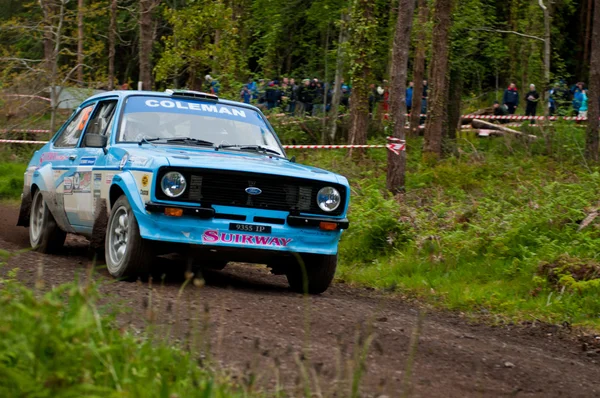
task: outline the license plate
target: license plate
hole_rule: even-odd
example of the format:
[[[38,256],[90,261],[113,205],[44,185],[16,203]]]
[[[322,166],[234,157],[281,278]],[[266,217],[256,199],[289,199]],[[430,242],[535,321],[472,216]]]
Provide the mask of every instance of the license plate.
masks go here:
[[[234,231],[246,232],[265,233],[271,233],[271,226],[257,225],[250,224],[230,223],[229,228],[229,230]]]

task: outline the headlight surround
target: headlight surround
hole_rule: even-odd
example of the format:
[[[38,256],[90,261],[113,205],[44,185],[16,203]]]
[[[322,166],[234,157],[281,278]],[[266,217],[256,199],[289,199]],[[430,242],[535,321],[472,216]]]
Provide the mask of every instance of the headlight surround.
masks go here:
[[[317,196],[317,203],[320,209],[326,212],[331,212],[336,210],[339,206],[341,202],[341,196],[337,189],[330,187],[324,187],[318,191]]]
[[[185,177],[181,173],[177,172],[168,172],[162,177],[161,184],[161,188],[165,195],[172,198],[176,198],[182,195],[185,191],[187,184]]]

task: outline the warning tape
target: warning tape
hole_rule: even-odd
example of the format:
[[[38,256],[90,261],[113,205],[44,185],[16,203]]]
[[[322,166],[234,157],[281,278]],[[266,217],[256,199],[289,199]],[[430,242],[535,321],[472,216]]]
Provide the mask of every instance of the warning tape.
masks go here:
[[[36,95],[15,94],[3,94],[0,96],[9,97],[21,97],[38,99],[43,100],[49,102],[51,102],[51,99],[44,97]]]
[[[41,134],[42,133],[50,133],[51,131],[52,130],[38,129],[0,129],[0,133],[37,133]]]
[[[0,139],[0,143],[6,143],[25,144],[45,144],[49,141],[44,141],[24,140],[8,140],[2,139],[1,141]]]
[[[392,143],[384,145],[383,144],[377,145],[282,145],[286,149],[353,149],[386,148],[399,155],[401,151],[406,151],[406,141],[391,137],[387,139]],[[0,143],[15,144],[45,144],[49,141],[23,140],[14,140],[0,139]]]

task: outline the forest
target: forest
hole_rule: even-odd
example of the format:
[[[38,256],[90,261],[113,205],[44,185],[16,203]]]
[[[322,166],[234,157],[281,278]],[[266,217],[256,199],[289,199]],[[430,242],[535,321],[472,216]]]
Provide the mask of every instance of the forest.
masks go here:
[[[0,223],[0,282],[0,395],[272,397],[295,396],[500,396],[526,392],[533,396],[592,396],[598,393],[597,359],[600,354],[600,201],[600,0],[0,0]],[[73,110],[56,100],[71,89],[87,93],[110,90],[185,89],[215,93],[221,98],[252,103],[265,114],[293,161],[342,174],[350,182],[349,229],[342,234],[333,291],[316,298],[292,294],[241,266],[217,275],[217,282],[187,274],[125,285],[109,281],[89,255],[87,243],[69,239],[64,253],[49,257],[30,252],[27,233],[14,228],[24,182],[23,174],[33,153],[60,128]],[[309,149],[317,145],[345,145],[336,149]],[[506,100],[517,91],[519,103]]]

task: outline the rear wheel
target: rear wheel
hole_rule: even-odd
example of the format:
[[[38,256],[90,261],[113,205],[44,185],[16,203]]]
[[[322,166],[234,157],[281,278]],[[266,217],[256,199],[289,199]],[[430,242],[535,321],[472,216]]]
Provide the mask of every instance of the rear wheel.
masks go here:
[[[154,253],[149,242],[141,238],[138,224],[127,198],[123,195],[113,205],[107,228],[105,243],[105,257],[108,270],[111,275],[118,278],[132,278],[145,275],[149,272],[150,266]]]
[[[54,218],[48,208],[45,202],[41,191],[37,190],[33,196],[30,217],[29,235],[31,247],[38,252],[47,253],[55,253],[63,247],[66,237],[66,233],[59,228]]]
[[[333,279],[337,265],[337,255],[332,256],[326,255],[321,255],[303,254],[299,256],[300,263],[286,269],[286,275],[291,289],[296,292],[314,294],[320,294],[327,290]]]

